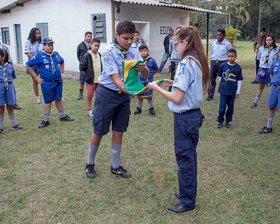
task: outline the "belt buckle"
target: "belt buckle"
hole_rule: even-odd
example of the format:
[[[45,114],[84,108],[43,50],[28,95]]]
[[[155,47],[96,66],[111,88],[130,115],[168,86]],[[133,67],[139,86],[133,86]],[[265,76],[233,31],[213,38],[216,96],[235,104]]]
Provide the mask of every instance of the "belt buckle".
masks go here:
[[[123,92],[120,90],[116,92],[119,94],[121,94]]]
[[[280,89],[280,85],[278,85],[277,88]]]
[[[214,62],[219,63],[219,61],[217,60]]]

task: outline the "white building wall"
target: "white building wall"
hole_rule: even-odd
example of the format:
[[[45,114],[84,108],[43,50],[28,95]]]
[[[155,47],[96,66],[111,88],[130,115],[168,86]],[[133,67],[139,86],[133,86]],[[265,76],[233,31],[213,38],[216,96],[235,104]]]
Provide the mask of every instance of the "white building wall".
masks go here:
[[[148,6],[122,3],[120,6],[120,13],[115,12],[116,21],[119,21],[123,19],[129,19],[135,21],[150,22],[149,29],[149,39],[148,43],[151,56],[155,58],[159,66],[162,57],[164,52],[163,40],[168,33],[168,27],[172,27],[174,29],[180,25],[189,25],[189,11],[185,10],[172,8],[162,7]],[[145,36],[147,35],[142,33],[141,35]]]
[[[32,0],[24,4],[24,7],[18,7],[11,9],[11,13],[7,14],[0,14],[0,27],[9,27],[10,39],[10,45],[9,47],[13,61],[16,62],[15,33],[14,24],[21,24],[22,51],[24,52],[24,47],[31,28],[36,26],[36,23],[48,23],[48,28],[49,36],[53,38],[55,42],[55,50],[57,50],[65,60],[65,70],[72,71],[78,71],[78,61],[76,55],[77,46],[83,39],[85,31],[92,31],[92,25],[91,14],[98,13],[106,13],[106,23],[107,41],[111,42],[112,38],[111,13],[111,0],[55,0],[57,1],[49,0]],[[23,53],[23,62],[27,62],[27,57]],[[100,51],[106,46],[102,42]]]

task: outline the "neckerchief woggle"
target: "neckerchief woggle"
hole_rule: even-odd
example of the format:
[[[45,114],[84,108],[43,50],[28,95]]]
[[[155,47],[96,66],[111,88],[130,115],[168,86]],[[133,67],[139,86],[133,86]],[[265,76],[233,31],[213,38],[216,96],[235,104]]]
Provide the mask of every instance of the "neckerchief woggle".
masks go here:
[[[3,73],[5,87],[8,92],[8,82],[7,78],[6,69],[8,64],[7,61],[4,65],[3,69],[1,65],[0,67]]]
[[[119,49],[124,56],[125,59],[127,59],[128,49],[125,49],[120,46],[116,38],[116,36],[114,40],[112,43],[113,44]]]
[[[46,52],[44,49],[43,52],[44,53],[49,56],[51,61],[52,73],[54,74],[56,72],[54,62],[52,58],[53,52],[51,54]]]

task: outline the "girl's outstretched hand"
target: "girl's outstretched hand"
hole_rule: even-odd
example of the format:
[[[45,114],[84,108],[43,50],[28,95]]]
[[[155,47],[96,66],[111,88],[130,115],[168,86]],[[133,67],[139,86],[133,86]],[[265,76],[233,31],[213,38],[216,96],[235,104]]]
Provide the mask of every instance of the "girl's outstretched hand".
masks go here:
[[[155,81],[153,82],[148,83],[148,88],[152,90],[156,90],[158,86],[156,82]]]

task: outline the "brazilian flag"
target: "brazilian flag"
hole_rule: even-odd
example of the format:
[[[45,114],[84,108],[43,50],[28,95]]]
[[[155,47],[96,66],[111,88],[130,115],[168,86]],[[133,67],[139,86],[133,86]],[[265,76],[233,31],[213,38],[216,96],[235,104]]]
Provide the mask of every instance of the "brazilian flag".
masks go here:
[[[124,79],[124,84],[125,88],[129,94],[133,95],[137,95],[140,94],[148,88],[148,85],[144,86],[140,80],[138,75],[139,73],[139,72],[135,70],[136,65],[137,65],[140,63],[144,63],[144,61],[140,60],[128,60],[122,62],[122,66]],[[164,81],[159,79],[158,84]]]

